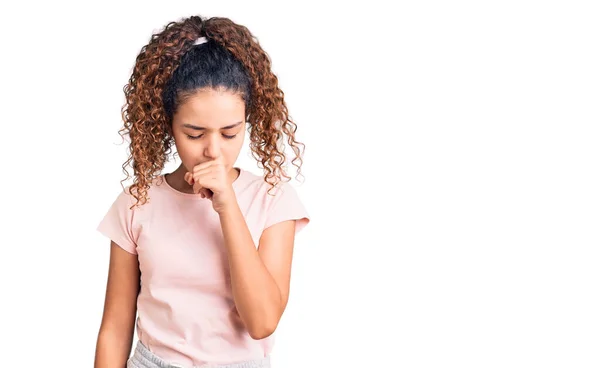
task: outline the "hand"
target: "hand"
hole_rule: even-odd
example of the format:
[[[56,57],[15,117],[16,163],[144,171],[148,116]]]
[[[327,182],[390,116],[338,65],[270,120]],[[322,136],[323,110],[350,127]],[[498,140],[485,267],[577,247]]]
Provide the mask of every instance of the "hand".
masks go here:
[[[221,157],[216,159],[197,165],[192,169],[192,172],[188,172],[184,175],[184,179],[193,187],[193,192],[211,200],[215,211],[220,213],[228,206],[236,201],[234,192],[228,177],[228,171]]]

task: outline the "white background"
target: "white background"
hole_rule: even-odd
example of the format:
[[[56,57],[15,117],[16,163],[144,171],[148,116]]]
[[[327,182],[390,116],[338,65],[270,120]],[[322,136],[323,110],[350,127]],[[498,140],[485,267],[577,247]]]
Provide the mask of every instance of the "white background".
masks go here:
[[[168,22],[190,15],[225,16],[248,27],[271,57],[293,119],[298,123],[298,139],[306,143],[304,182],[292,181],[312,216],[312,222],[297,238],[289,305],[278,328],[273,367],[598,367],[600,363],[599,229],[600,211],[600,105],[600,14],[593,1],[474,1],[364,2],[350,5],[346,2],[175,2],[63,3],[37,2],[1,5],[2,141],[0,296],[0,366],[91,367],[102,313],[108,267],[109,241],[94,230],[119,191],[127,144],[120,144],[122,92],[141,47]],[[260,174],[245,150],[238,164]]]

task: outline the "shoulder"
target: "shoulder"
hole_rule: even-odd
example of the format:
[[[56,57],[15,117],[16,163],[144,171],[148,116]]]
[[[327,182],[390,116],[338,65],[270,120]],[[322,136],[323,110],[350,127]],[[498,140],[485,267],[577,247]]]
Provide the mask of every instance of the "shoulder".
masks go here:
[[[243,170],[240,178],[241,183],[237,184],[242,195],[247,196],[249,195],[255,198],[257,197],[261,198],[264,202],[269,203],[283,197],[294,196],[297,194],[295,188],[287,181],[281,180],[274,186],[266,181],[264,176],[245,170]]]
[[[132,195],[130,191],[132,186],[131,185],[127,185],[127,186],[120,188],[120,189],[114,200],[114,204],[124,208],[127,207],[127,208],[131,207],[137,202],[136,198]]]
[[[265,181],[264,177],[247,171],[244,174],[242,187],[240,191],[244,201],[251,201],[253,205],[266,215],[266,228],[280,221],[295,219],[300,220],[297,224],[297,230],[302,228],[309,222],[309,215],[307,210],[298,194],[297,190],[289,181],[281,180],[274,186]]]
[[[152,180],[149,187],[146,192],[146,201],[142,206],[142,201],[137,199],[132,193],[133,183],[123,187],[121,187],[114,200],[114,205],[117,206],[123,210],[130,210],[133,212],[138,212],[150,206],[154,199],[160,196],[162,191],[160,184],[163,181],[158,177]],[[137,193],[135,188],[133,188],[133,193]]]

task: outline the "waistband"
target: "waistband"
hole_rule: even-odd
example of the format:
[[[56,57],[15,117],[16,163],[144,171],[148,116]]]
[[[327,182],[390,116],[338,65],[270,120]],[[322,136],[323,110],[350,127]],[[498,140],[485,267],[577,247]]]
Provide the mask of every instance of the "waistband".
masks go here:
[[[188,367],[174,363],[170,363],[157,356],[138,340],[134,353],[129,359],[127,363],[127,368],[271,368],[269,356],[260,359],[223,365],[215,364],[206,364],[198,366]]]

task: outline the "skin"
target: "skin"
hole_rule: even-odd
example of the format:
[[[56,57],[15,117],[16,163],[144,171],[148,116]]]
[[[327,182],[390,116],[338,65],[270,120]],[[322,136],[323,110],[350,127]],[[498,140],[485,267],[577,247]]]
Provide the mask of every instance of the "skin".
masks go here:
[[[173,188],[186,193],[194,193],[212,202],[213,208],[219,216],[230,267],[232,291],[237,310],[251,337],[255,339],[264,339],[275,331],[288,302],[295,229],[295,220],[281,222],[264,230],[256,247],[251,236],[233,190],[232,183],[240,173],[234,166],[243,144],[245,132],[245,108],[243,100],[238,94],[227,91],[208,89],[199,91],[179,106],[173,120],[173,134],[177,151],[182,162],[181,166],[166,176],[166,180]],[[95,368],[125,366],[132,344],[140,276],[137,256],[127,252],[111,241],[111,252],[104,312],[97,343]]]
[[[209,89],[200,91],[179,106],[173,118],[173,135],[178,154],[182,162],[179,168],[167,176],[167,181],[178,190],[185,192],[200,193],[202,197],[216,197],[211,199],[217,212],[225,206],[224,200],[232,198],[230,193],[223,193],[238,176],[239,172],[233,168],[243,145],[245,133],[245,106],[241,97],[230,92]],[[213,181],[205,182],[212,178],[226,178],[225,182],[219,184]],[[212,185],[220,192],[214,193],[206,189]],[[194,175],[197,182],[190,185]],[[202,184],[197,181],[202,180]]]

